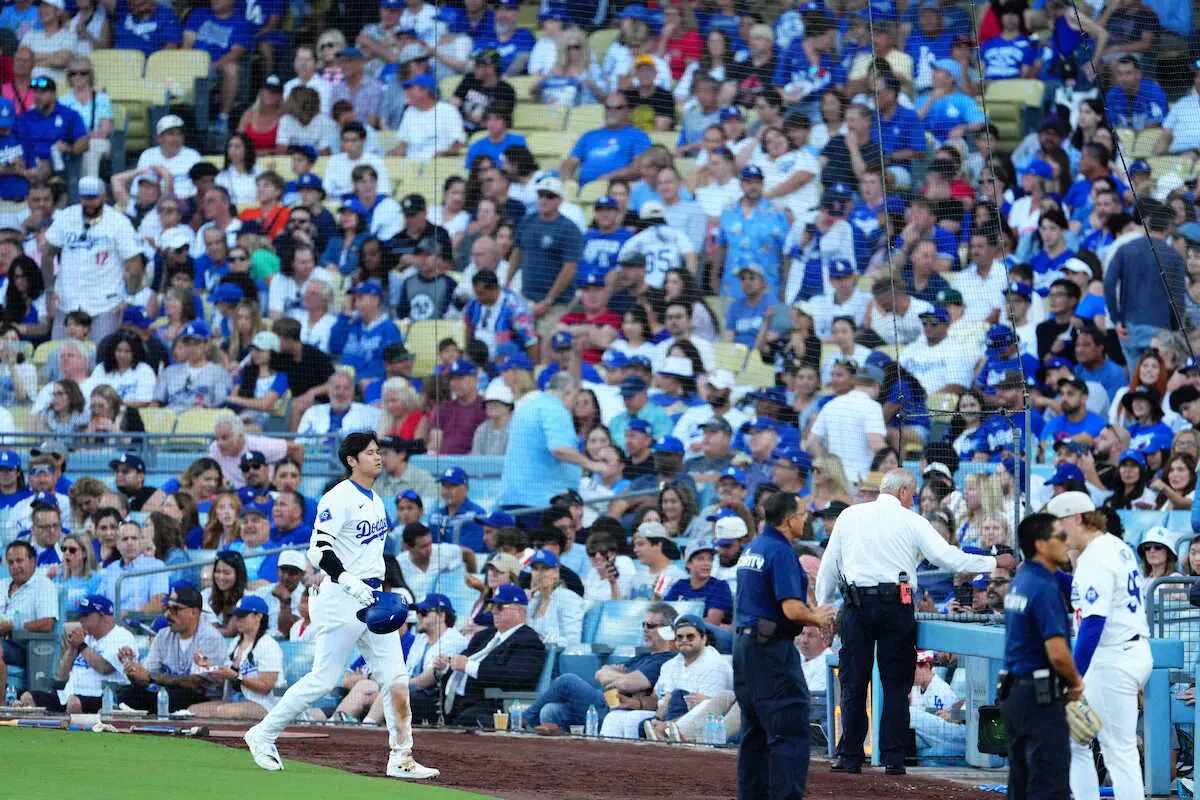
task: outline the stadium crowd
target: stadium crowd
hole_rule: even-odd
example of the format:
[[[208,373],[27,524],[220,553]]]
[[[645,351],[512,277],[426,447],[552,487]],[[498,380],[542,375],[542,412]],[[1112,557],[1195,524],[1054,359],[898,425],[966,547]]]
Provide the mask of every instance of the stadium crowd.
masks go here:
[[[772,19],[734,0],[648,6],[543,2],[532,31],[517,0],[435,7],[418,0],[336,3],[323,15],[306,5],[218,0],[182,15],[155,3],[45,0],[0,11],[0,43],[19,44],[0,63],[0,434],[35,433],[41,444],[0,451],[6,580],[0,581],[0,681],[26,658],[20,633],[63,633],[62,692],[24,698],[52,708],[96,708],[104,679],[133,707],[153,708],[153,685],[167,686],[173,706],[212,716],[262,716],[285,669],[278,641],[309,641],[306,588],[320,577],[298,549],[265,558],[256,551],[309,544],[318,494],[302,474],[344,432],[378,431],[386,470],[374,487],[394,510],[388,584],[415,600],[416,622],[404,631],[418,720],[490,724],[498,703],[484,689],[533,690],[548,650],[582,644],[588,611],[607,601],[646,600],[641,655],[584,677],[562,673],[522,718],[543,733],[565,732],[596,705],[604,734],[697,741],[710,714],[737,730],[729,652],[737,561],[772,493],[797,492],[812,510],[799,558],[812,578],[840,511],[876,497],[883,474],[907,463],[920,475],[919,510],[947,541],[983,552],[1012,552],[1014,518],[1062,491],[1086,491],[1108,511],[1191,509],[1200,454],[1200,230],[1191,175],[1200,147],[1197,92],[1156,80],[1155,41],[1192,34],[1191,10],[1171,1],[1109,0],[1069,13],[1064,1],[981,3],[977,20],[954,2],[793,2]],[[114,111],[89,57],[108,50],[204,50],[211,58],[216,152],[171,108],[130,170],[111,172]],[[931,575],[920,583],[922,610],[999,612],[1011,570],[985,575]],[[962,742],[949,711],[958,697],[931,669],[918,669],[913,721],[927,753]],[[1007,141],[984,114],[988,86],[1038,80],[1044,120]],[[138,436],[174,431],[208,436],[207,452],[174,478],[146,483],[155,457]],[[1200,550],[1157,528],[1137,548],[1146,576],[1200,572]],[[380,723],[378,687],[357,663],[328,714]],[[810,686],[820,696],[834,631],[809,629],[798,640]],[[505,459],[497,491],[475,494],[469,455]],[[73,453],[112,449],[108,474],[79,475]],[[470,646],[490,626],[526,630],[496,649]],[[165,611],[147,652],[126,630]],[[545,118],[568,126],[556,157],[544,150]],[[200,550],[216,556],[211,568],[189,565]],[[1149,133],[1148,160],[1131,153]],[[67,609],[84,627],[63,631]]]

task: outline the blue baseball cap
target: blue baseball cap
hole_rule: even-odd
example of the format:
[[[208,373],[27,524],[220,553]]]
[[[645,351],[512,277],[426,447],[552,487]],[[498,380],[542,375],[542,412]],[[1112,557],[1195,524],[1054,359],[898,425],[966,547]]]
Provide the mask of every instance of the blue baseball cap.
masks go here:
[[[1125,461],[1133,461],[1139,465],[1142,469],[1146,469],[1147,465],[1144,455],[1136,449],[1126,449],[1121,455],[1118,460],[1118,465]]]
[[[12,102],[4,98],[0,98],[0,127],[11,127],[15,121],[15,109]]]
[[[250,515],[256,515],[269,520],[271,516],[265,508],[257,504],[250,503],[243,506],[239,515],[240,519]]]
[[[532,361],[526,353],[518,353],[508,357],[501,361],[498,365],[499,370],[503,372],[508,370],[517,369],[529,371],[533,371],[534,365]]]
[[[240,287],[231,283],[222,283],[213,289],[210,298],[211,302],[216,303],[222,303],[237,304],[243,299],[244,293]]]
[[[863,366],[875,367],[882,370],[892,364],[893,360],[884,352],[880,350],[874,350],[864,360]]]
[[[952,59],[948,58],[939,58],[934,61],[932,68],[946,72],[954,78],[956,84],[961,84],[962,78],[962,70],[960,65]]]
[[[75,609],[78,614],[82,616],[90,613],[99,613],[111,617],[114,613],[114,603],[108,598],[99,594],[89,594],[79,599],[76,604]]]
[[[208,340],[211,336],[211,331],[208,325],[202,320],[198,319],[194,319],[183,328],[179,335],[180,339],[190,338],[202,340]]]
[[[367,280],[360,283],[350,290],[350,294],[359,295],[371,295],[382,298],[384,294],[383,286],[376,280]]]
[[[1073,481],[1083,483],[1085,480],[1082,470],[1074,464],[1065,463],[1059,465],[1052,476],[1046,482],[1047,485],[1063,485],[1069,481]]]
[[[987,354],[992,356],[1001,354],[1018,341],[1015,333],[1012,328],[1002,324],[995,324],[988,329],[986,336],[986,350]]]
[[[453,466],[445,469],[439,478],[439,483],[446,483],[454,485],[463,485],[467,483],[468,479],[466,471],[461,467],[457,466]]]
[[[639,376],[631,375],[622,380],[619,387],[619,392],[622,398],[626,398],[631,397],[647,390],[648,386],[646,381]],[[644,422],[644,420],[635,420],[631,421],[631,427],[633,422]],[[630,365],[632,365],[632,360],[629,361]]]
[[[356,58],[360,59],[365,58],[364,54],[357,47],[349,46],[341,50],[336,54],[340,58]]]
[[[524,605],[528,605],[528,598],[524,590],[514,584],[504,584],[497,589],[495,594],[490,601],[494,604],[501,605],[515,604]]]
[[[324,189],[322,181],[320,177],[313,173],[306,173],[297,178],[296,185],[297,190],[313,189],[318,190],[324,193]]]
[[[763,400],[777,404],[787,406],[788,402],[786,390],[781,387],[772,386],[752,392],[749,396],[756,401]]]
[[[764,175],[762,169],[755,165],[746,165],[740,172],[740,179],[744,180],[748,179],[753,180],[764,180]]]
[[[451,377],[473,376],[478,374],[478,370],[474,363],[466,359],[460,358],[454,361],[447,369],[447,374]]]
[[[475,521],[481,525],[489,527],[513,527],[516,525],[515,518],[510,514],[500,511],[494,511],[485,516],[476,516]]]
[[[594,209],[598,210],[605,209],[619,209],[619,202],[610,196],[606,195],[597,199],[594,204]]]
[[[1046,361],[1045,368],[1047,370],[1061,368],[1073,369],[1074,365],[1068,360],[1059,356],[1053,356]]]
[[[807,452],[799,448],[793,447],[774,450],[773,455],[777,464],[782,463],[791,466],[800,471],[809,471],[811,468],[811,457]]]
[[[553,350],[558,351],[568,350],[572,348],[573,344],[573,337],[569,331],[561,331],[553,335],[551,342],[551,346]]]
[[[646,11],[645,7],[639,4],[633,4],[626,7],[619,15],[618,19],[632,19],[643,20],[646,16]]]
[[[920,314],[919,318],[923,321],[930,318],[942,323],[949,323],[950,319],[949,313],[943,306],[934,305],[931,310]]]
[[[241,598],[231,613],[232,616],[244,616],[253,613],[258,613],[264,615],[270,615],[266,601],[257,595],[247,594]]]
[[[426,612],[434,610],[440,610],[451,612],[454,610],[452,602],[446,595],[434,592],[430,592],[420,601],[412,605],[416,610]]]
[[[653,448],[654,452],[673,453],[684,454],[685,450],[684,446],[679,439],[671,435],[667,435],[662,437],[656,441]]]
[[[653,368],[650,360],[647,356],[638,354],[640,355],[629,356],[629,368],[642,368],[649,372],[651,372]]]
[[[649,437],[653,437],[653,429],[650,423],[644,419],[636,418],[627,423],[627,431],[632,431]]]
[[[381,0],[380,4],[380,8],[390,10],[402,10],[405,6],[403,0]]]
[[[581,288],[600,287],[605,287],[605,278],[603,273],[597,270],[589,270],[581,277],[579,281]]]
[[[773,431],[778,432],[778,427],[774,421],[764,416],[759,416],[754,420],[745,424],[742,429],[747,433],[752,433],[768,431]]]
[[[520,4],[519,0],[497,0],[497,5],[501,7],[510,8],[519,8]]]
[[[727,507],[720,507],[717,511],[712,514],[707,515],[705,519],[710,522],[714,522],[720,519],[731,517],[738,516],[733,510]]]
[[[298,153],[304,155],[309,161],[314,162],[318,160],[319,155],[317,151],[313,146],[304,144],[293,144],[288,146],[287,151],[289,155]],[[313,178],[317,178],[318,189],[321,180],[314,173],[306,173],[295,180],[298,188],[315,188],[303,185],[307,177],[311,175]]]
[[[744,471],[734,466],[730,466],[721,472],[718,478],[718,482],[722,480],[732,480],[744,487],[746,484],[746,475]]]
[[[730,119],[745,119],[745,114],[739,106],[735,105],[729,105],[721,109],[719,113],[719,120],[723,122]]]
[[[141,329],[145,329],[151,327],[152,321],[147,315],[144,308],[140,306],[127,306],[123,312],[122,317],[122,324]]]
[[[0,469],[17,469],[21,467],[21,461],[19,455],[13,450],[0,451]]]
[[[1049,163],[1041,159],[1035,159],[1026,167],[1025,172],[1044,179],[1048,179],[1053,177],[1053,168]]]
[[[146,467],[142,458],[134,453],[124,453],[119,458],[109,461],[108,465],[110,469],[115,470],[122,466],[130,468],[142,473],[146,472]],[[0,467],[4,466],[2,459],[2,454],[0,454]]]
[[[603,356],[601,362],[604,367],[611,369],[618,369],[627,367],[629,363],[629,359],[625,353],[621,351],[609,350]]]
[[[1136,173],[1152,173],[1152,169],[1148,162],[1145,159],[1139,158],[1131,162],[1128,168],[1128,174],[1131,176]]]
[[[564,23],[568,21],[567,15],[560,9],[552,8],[538,15],[539,21],[554,20]]]
[[[685,627],[691,627],[703,634],[706,633],[706,626],[699,616],[692,614],[685,614],[676,618],[672,626],[674,631],[678,631]]]
[[[1015,294],[1028,301],[1032,299],[1033,289],[1031,285],[1020,281],[1010,281],[1005,290],[1005,294]]]
[[[848,259],[835,259],[829,263],[829,278],[837,278],[855,275],[857,272],[853,264]]]
[[[416,86],[422,87],[432,93],[436,93],[437,85],[433,76],[427,73],[423,73],[415,76],[405,81],[402,85],[404,89],[407,89]]]
[[[536,565],[540,564],[549,567],[558,567],[560,563],[558,557],[552,551],[545,549],[539,549],[530,557],[529,564],[531,568]]]

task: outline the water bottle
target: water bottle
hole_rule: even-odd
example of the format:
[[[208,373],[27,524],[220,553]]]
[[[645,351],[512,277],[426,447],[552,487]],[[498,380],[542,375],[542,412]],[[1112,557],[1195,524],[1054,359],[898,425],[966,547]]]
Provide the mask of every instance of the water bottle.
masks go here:
[[[709,713],[706,717],[702,728],[701,739],[701,744],[712,744],[714,740],[714,732],[715,720],[713,714]]]
[[[595,705],[589,705],[585,718],[585,735],[588,737],[597,737],[599,733],[599,716]]]
[[[114,702],[113,689],[111,683],[105,682],[102,693],[102,700],[101,713],[106,716],[110,716],[113,712],[114,708]]]
[[[5,706],[12,707],[16,705],[17,701],[17,693],[14,686],[10,684],[7,684],[5,694]]]
[[[713,744],[718,746],[722,746],[726,744],[728,736],[726,722],[724,716],[715,716],[715,740]]]
[[[522,730],[522,716],[524,712],[524,707],[519,699],[514,701],[510,708],[510,730],[514,731],[518,731]]]
[[[169,719],[169,696],[166,687],[159,686],[157,690],[157,719]]]

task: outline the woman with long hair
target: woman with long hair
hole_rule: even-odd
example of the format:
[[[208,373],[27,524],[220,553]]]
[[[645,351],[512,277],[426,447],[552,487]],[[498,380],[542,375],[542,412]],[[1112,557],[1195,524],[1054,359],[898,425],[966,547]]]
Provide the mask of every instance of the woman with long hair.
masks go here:
[[[1145,532],[1137,550],[1143,579],[1151,579],[1176,575],[1180,575],[1178,556],[1176,550],[1174,533],[1163,527],[1153,527]]]
[[[984,404],[982,395],[978,390],[972,389],[966,392],[960,397],[957,412],[951,422],[950,431],[948,435],[956,452],[960,458],[969,458],[978,449],[975,440],[975,434],[981,424],[983,417]]]
[[[233,548],[241,540],[240,516],[243,504],[236,492],[222,492],[213,499],[203,530],[202,548],[208,550],[221,550]]]
[[[49,432],[51,438],[70,438],[86,429],[89,421],[85,400],[78,384],[69,378],[54,382],[49,408],[39,414],[32,414],[29,419],[30,430]]]
[[[1162,356],[1153,350],[1149,350],[1139,358],[1131,372],[1128,386],[1119,388],[1114,395],[1109,405],[1108,421],[1114,424],[1127,425],[1133,421],[1131,413],[1127,410],[1123,401],[1127,393],[1142,386],[1153,388],[1161,398],[1167,390],[1170,373]]]
[[[395,259],[390,250],[378,239],[373,236],[369,235],[362,242],[360,249],[359,267],[350,282],[354,286],[369,280],[379,281],[386,286],[388,282],[388,275],[395,266]]]
[[[24,405],[32,402],[38,393],[37,371],[33,364],[26,360],[25,351],[16,326],[10,323],[0,323],[0,405],[7,406]]]
[[[146,528],[153,528],[146,532],[154,550],[153,556],[168,566],[188,563],[190,559],[185,546],[184,529],[180,523],[162,512],[154,512],[151,516],[153,523]],[[193,570],[189,569],[181,569],[171,574],[171,582],[191,579]]]
[[[179,492],[187,493],[198,505],[203,504],[206,509],[218,492],[223,490],[225,483],[219,463],[209,457],[202,457],[192,462],[178,478],[168,480],[147,500],[142,511],[149,512],[162,509],[167,497]]]
[[[720,335],[720,323],[712,313],[703,299],[695,278],[690,271],[684,268],[674,268],[667,271],[664,280],[660,316],[664,317],[666,305],[674,301],[681,301],[689,303],[692,310],[693,335],[707,341],[716,341]]]
[[[479,630],[489,626],[482,623],[487,621],[484,615],[488,613],[492,598],[500,586],[508,584],[519,585],[519,577],[522,569],[520,561],[513,554],[498,552],[488,560],[484,568],[484,578],[482,582],[475,578],[470,578],[468,582],[479,590],[479,597],[472,606],[470,613],[459,620],[459,625],[462,633],[469,637]],[[501,529],[497,535],[497,542],[512,537],[527,541],[525,534],[517,529]]]
[[[689,62],[685,68],[675,87],[674,95],[679,102],[686,102],[693,97],[692,87],[697,77],[706,76],[712,78],[720,83],[724,83],[729,66],[733,61],[733,54],[728,34],[719,28],[710,28],[704,39],[703,49],[698,58]],[[731,95],[722,99],[727,101],[733,99]]]
[[[156,321],[152,329],[154,334],[163,344],[167,351],[171,351],[175,340],[181,332],[197,315],[196,304],[191,290],[184,288],[171,288],[166,291],[162,307],[163,316]]]
[[[812,460],[812,491],[809,498],[810,507],[823,510],[830,502],[843,502],[849,504],[853,502],[841,460],[838,456],[827,454]]]
[[[75,0],[76,13],[67,26],[75,34],[76,40],[75,53],[86,56],[94,50],[110,48],[112,44],[113,33],[105,6],[95,0]],[[73,62],[68,64],[68,80],[71,76]],[[88,117],[84,117],[86,123]]]
[[[320,97],[314,89],[306,86],[296,86],[292,91],[282,108],[283,114],[279,120],[276,138],[276,151],[285,151],[292,146],[310,146],[320,155],[328,155],[330,151],[330,144],[337,131],[337,126],[329,115],[322,113]]]
[[[347,42],[344,34],[336,28],[327,28],[322,31],[317,40],[316,51],[319,75],[325,81],[332,86],[345,81],[338,61],[338,54],[347,47]]]
[[[956,537],[962,546],[977,545],[980,537],[982,524],[985,518],[1000,511],[1003,506],[1003,493],[998,481],[991,475],[985,472],[974,472],[967,475],[964,484],[964,500],[967,512]]]
[[[1084,145],[1092,140],[1097,130],[1109,127],[1106,108],[1102,97],[1084,99],[1080,104],[1075,127],[1072,131],[1068,140],[1069,145],[1076,151],[1081,151]]]
[[[661,522],[672,537],[682,537],[696,535],[688,530],[698,518],[699,511],[694,494],[686,485],[673,481],[660,490],[658,498],[658,506]],[[706,528],[707,522],[700,520]]]
[[[577,435],[586,441],[591,431],[602,424],[600,407],[595,392],[589,389],[584,389],[576,393],[571,409],[574,428]]]
[[[256,164],[257,153],[254,144],[249,135],[243,132],[236,132],[231,134],[226,144],[224,156],[224,165],[214,182],[228,191],[232,202],[236,206],[240,206],[257,203],[257,193],[256,180],[262,169]]]
[[[94,541],[92,545],[98,567],[102,569],[115,561],[121,560],[117,548],[118,530],[123,518],[119,510],[110,507],[100,509],[92,516]]]
[[[539,549],[531,556],[529,564],[531,572],[527,624],[537,632],[546,643],[565,647],[580,644],[584,609],[582,597],[566,587],[560,577],[560,563],[556,554],[549,550]]]
[[[1200,576],[1200,535],[1193,538],[1189,541],[1183,558],[1180,563],[1180,570],[1184,575],[1191,576]]]
[[[819,410],[819,392],[821,383],[817,368],[810,364],[798,364],[789,362],[783,365],[782,374],[784,385],[792,397],[791,408],[797,415],[797,427],[801,432],[803,440],[807,435],[807,430]]]
[[[213,623],[222,635],[228,637],[235,634],[232,612],[245,594],[248,580],[246,566],[241,554],[231,550],[222,550],[217,553],[212,573],[212,585],[202,590],[202,595],[208,608],[212,611],[215,618]]]
[[[705,44],[698,31],[695,15],[690,5],[678,4],[668,4],[663,7],[663,25],[654,48],[654,54],[659,57],[665,59],[670,69],[672,80],[679,81],[690,63],[696,62],[705,52]]]
[[[379,431],[382,436],[397,436],[403,439],[424,439],[429,425],[428,413],[424,410],[421,397],[406,378],[394,377],[386,379],[381,388],[380,399],[381,409],[379,427]]]
[[[230,335],[224,344],[223,351],[229,369],[236,368],[250,353],[252,342],[259,333],[266,330],[258,302],[244,301],[238,304],[234,311]]]
[[[102,481],[90,476],[83,476],[72,483],[67,493],[69,501],[69,513],[68,518],[63,520],[63,528],[81,530],[99,508],[99,500],[110,490]]]
[[[245,135],[255,151],[264,155],[286,152],[286,148],[279,145],[277,140],[281,121],[287,110],[283,101],[283,83],[277,75],[268,75],[259,89],[254,102],[242,115],[238,124],[238,132]]]
[[[362,244],[369,236],[367,219],[358,208],[344,201],[338,209],[338,232],[331,237],[320,259],[320,263],[330,270],[335,270],[343,276],[350,276],[358,269]]]
[[[812,215],[812,209],[819,203],[819,197],[815,193],[820,184],[816,176],[819,171],[819,164],[811,154],[795,149],[785,131],[777,127],[765,127],[760,135],[761,153],[747,160],[762,170],[764,175],[764,198],[783,208],[791,210],[796,219],[809,219]]]
[[[69,93],[62,96],[60,102],[80,115],[88,132],[88,148],[81,156],[81,176],[99,176],[102,159],[110,155],[114,118],[112,106],[106,93],[94,91],[94,72],[91,61],[84,54],[72,58],[67,67],[67,74],[71,89]],[[96,0],[84,0],[94,6]]]
[[[261,331],[254,336],[250,348],[250,359],[242,368],[235,381],[234,391],[228,396],[226,403],[237,410],[248,430],[261,431],[266,427],[279,401],[289,390],[287,374],[275,370],[272,360],[280,351],[280,338],[272,331]]]
[[[858,343],[856,337],[858,328],[852,316],[837,316],[832,320],[830,342],[836,349],[831,352],[830,357],[824,357],[822,362],[821,383],[825,385],[829,383],[831,369],[835,363],[849,361],[853,362],[859,367],[863,366],[872,351],[868,348]]]
[[[45,285],[40,268],[28,255],[18,255],[10,265],[7,278],[4,306],[0,313],[0,321],[14,325],[22,339],[37,344],[48,338],[53,320],[47,313]]]
[[[443,183],[443,200],[441,205],[435,206],[429,213],[430,224],[439,225],[449,233],[454,249],[460,247],[471,219],[470,213],[465,209],[466,197],[466,184],[463,178],[456,176],[449,176]]]
[[[73,533],[63,537],[61,544],[63,562],[51,568],[53,581],[59,588],[60,596],[64,593],[67,607],[73,607],[81,597],[99,592],[101,583],[101,574],[92,545],[85,534]]]
[[[1169,457],[1163,470],[1163,477],[1152,477],[1148,488],[1158,493],[1157,507],[1165,511],[1191,510],[1197,479],[1196,469],[1197,461],[1193,455],[1178,454]]]
[[[283,653],[278,643],[269,634],[269,610],[265,600],[255,595],[245,595],[229,612],[231,634],[238,637],[228,657],[229,665],[215,667],[206,655],[197,655],[197,666],[208,671],[208,678],[224,681],[222,700],[208,701],[189,706],[189,711],[200,717],[224,719],[262,719],[278,700],[272,693],[283,670]]]
[[[605,95],[604,76],[588,44],[586,36],[580,28],[572,26],[562,34],[555,64],[549,72],[535,81],[531,89],[531,95],[543,104],[565,106],[591,105],[600,102]]]
[[[1155,508],[1158,500],[1156,492],[1148,487],[1149,472],[1144,456],[1139,451],[1131,449],[1122,453],[1118,460],[1117,469],[1118,482],[1112,493],[1104,502],[1104,507],[1116,510],[1125,510],[1129,509],[1148,510]]]
[[[124,404],[135,407],[149,406],[154,400],[154,389],[157,379],[154,369],[150,366],[142,339],[131,331],[120,330],[102,341],[97,353],[97,365],[89,378],[92,385],[108,385],[116,390]]]
[[[609,347],[610,351],[624,353],[627,357],[642,356],[654,360],[658,351],[655,333],[645,308],[635,303],[624,311],[622,318],[621,334]]]

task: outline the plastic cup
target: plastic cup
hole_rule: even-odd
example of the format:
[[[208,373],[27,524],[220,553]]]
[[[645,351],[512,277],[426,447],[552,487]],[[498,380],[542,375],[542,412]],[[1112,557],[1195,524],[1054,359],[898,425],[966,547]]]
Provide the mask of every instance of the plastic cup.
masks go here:
[[[495,730],[500,731],[509,729],[509,714],[505,712],[494,712],[493,717],[493,723]]]
[[[571,736],[580,737],[584,736],[585,732],[585,726],[581,725],[570,725],[569,731]]]

